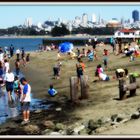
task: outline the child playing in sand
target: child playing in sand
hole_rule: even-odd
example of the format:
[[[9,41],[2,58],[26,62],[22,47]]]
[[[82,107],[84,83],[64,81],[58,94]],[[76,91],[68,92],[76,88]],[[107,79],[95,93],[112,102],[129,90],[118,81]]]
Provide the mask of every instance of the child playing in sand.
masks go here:
[[[59,79],[60,77],[60,69],[61,71],[60,66],[61,68],[62,64],[59,60],[56,65],[55,63],[55,66],[53,67],[54,77],[55,79]]]
[[[102,66],[99,64],[96,69],[95,76],[98,76],[99,80],[105,81],[109,81],[110,79],[108,75],[104,73]]]
[[[53,85],[50,85],[50,87],[48,91],[48,94],[52,97],[54,97],[57,93],[57,92],[53,87]]]

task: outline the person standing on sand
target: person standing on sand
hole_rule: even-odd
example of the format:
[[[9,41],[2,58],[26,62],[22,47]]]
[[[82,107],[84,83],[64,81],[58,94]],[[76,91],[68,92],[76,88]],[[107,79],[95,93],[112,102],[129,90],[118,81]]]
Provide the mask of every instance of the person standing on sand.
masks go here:
[[[28,53],[26,57],[26,63],[29,63],[30,59],[30,54]]]
[[[110,39],[110,44],[112,47],[112,52],[114,53],[116,49],[115,39],[112,37]]]
[[[23,113],[23,121],[20,123],[23,125],[29,123],[30,122],[29,118],[30,120],[30,109],[31,95],[31,87],[25,78],[24,77],[20,79],[22,86],[23,84],[23,88],[22,91],[23,89],[20,100]]]
[[[85,65],[81,59],[79,57],[78,59],[78,63],[76,64],[77,78],[77,84],[79,84],[81,76],[84,74],[85,69]]]
[[[11,43],[10,50],[10,57],[13,57],[14,52],[14,48],[12,44]]]
[[[20,70],[20,62],[18,58],[15,63],[15,68],[16,74],[18,77]]]
[[[20,50],[18,48],[16,51],[17,59],[20,59]]]
[[[25,51],[23,47],[21,50],[21,57],[22,61],[25,56]]]
[[[54,77],[55,79],[59,79],[60,77],[60,70],[62,69],[60,69],[62,65],[60,61],[58,61],[57,64],[55,64],[54,68],[53,66]]]
[[[103,56],[103,61],[105,69],[107,69],[108,65],[108,50],[106,49],[104,49]]]

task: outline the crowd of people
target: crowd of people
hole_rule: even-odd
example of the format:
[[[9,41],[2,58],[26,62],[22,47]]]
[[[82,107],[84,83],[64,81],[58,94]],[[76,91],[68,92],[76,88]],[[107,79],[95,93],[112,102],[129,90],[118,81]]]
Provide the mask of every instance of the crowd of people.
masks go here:
[[[30,113],[31,91],[31,87],[27,80],[23,76],[21,79],[20,75],[21,69],[21,65],[22,63],[24,67],[30,60],[30,53],[26,54],[24,48],[18,49],[14,52],[14,47],[11,45],[10,49],[5,48],[4,51],[0,46],[0,92],[2,92],[2,86],[4,86],[5,85],[9,103],[16,102],[20,102],[21,104],[22,109],[23,113],[23,120],[22,124],[26,124],[30,122],[29,117],[30,117]],[[76,52],[72,51],[68,53],[67,54],[71,56],[72,59],[77,59],[76,68],[77,81],[77,85],[79,85],[81,76],[85,75],[86,69],[85,71],[86,65],[83,60],[87,59],[90,63],[95,61],[98,62],[98,53],[97,48],[98,44],[98,40],[95,36],[95,38],[93,42],[89,38],[88,48],[86,47],[81,49],[77,47]],[[102,53],[102,64],[99,60],[99,63],[96,68],[95,73],[95,77],[97,77],[99,81],[107,81],[111,80],[110,76],[106,74],[107,69],[108,71],[109,51],[105,47]],[[129,56],[130,57],[130,61],[134,61],[136,57],[140,55],[139,51],[139,47],[136,43],[130,44],[125,44],[124,49],[120,50],[121,47],[119,45],[119,53],[125,54],[125,56]],[[60,79],[62,63],[61,60],[61,55],[59,50],[58,50],[57,57],[57,61],[55,65],[53,67],[53,74],[55,80]],[[128,69],[124,68],[119,68],[114,72],[117,78],[119,78],[124,76],[128,76]],[[53,44],[52,43],[51,47],[47,46],[43,47],[41,44],[39,47],[39,51],[48,51],[57,49],[59,48]],[[48,89],[48,94],[52,97],[56,96],[58,93],[53,84],[50,84],[50,86]],[[9,60],[14,56],[16,56],[15,67],[15,75],[12,71],[11,72]],[[113,53],[118,50],[116,48],[117,44],[111,37],[110,44],[111,48],[112,46],[112,51]],[[14,93],[15,97],[15,99],[12,98],[12,93]]]
[[[7,94],[8,99],[8,103],[9,107],[13,104],[19,104],[21,105],[21,109],[23,113],[23,119],[22,124],[25,124],[29,122],[30,110],[31,94],[31,88],[29,84],[26,79],[26,78],[20,76],[20,66],[23,61],[23,63],[24,67],[26,62],[27,64],[30,60],[29,55],[28,53],[26,59],[25,58],[25,51],[22,47],[21,51],[20,49],[17,49],[14,53],[14,48],[11,44],[10,49],[4,48],[4,51],[1,46],[0,49],[0,94]],[[16,55],[15,68],[15,73],[11,70],[10,59],[15,55]],[[2,87],[3,89],[5,85],[6,93],[3,92]]]
[[[79,84],[80,78],[83,74],[84,76],[85,69],[85,65],[83,61],[83,59],[87,58],[89,61],[93,61],[98,60],[98,55],[97,48],[101,43],[102,47],[104,47],[102,58],[103,61],[97,65],[97,67],[95,71],[95,77],[98,77],[99,81],[108,81],[110,80],[110,76],[107,75],[106,72],[108,70],[109,58],[110,54],[109,54],[112,47],[112,52],[114,55],[125,54],[126,58],[128,56],[130,57],[130,61],[134,61],[136,57],[140,56],[140,53],[138,44],[134,40],[132,43],[128,44],[124,44],[124,48],[122,47],[123,43],[119,40],[117,40],[112,37],[110,39],[110,50],[106,49],[106,45],[102,42],[98,43],[98,40],[96,36],[93,40],[90,37],[89,40],[85,47],[81,49],[80,48],[76,48],[76,52],[72,52],[75,54],[74,57],[75,59],[76,57],[78,62],[76,65],[76,70],[78,82]],[[56,79],[59,79],[60,75],[59,70],[60,72],[60,65],[58,64],[53,68],[54,73],[54,77],[55,75]],[[124,69],[123,72],[128,74],[128,70],[125,68],[119,68],[114,73],[116,76],[117,79],[118,77],[117,71],[119,71],[118,74],[122,73],[122,71],[120,70]],[[60,52],[58,51],[57,57],[57,61],[60,62],[61,58]]]

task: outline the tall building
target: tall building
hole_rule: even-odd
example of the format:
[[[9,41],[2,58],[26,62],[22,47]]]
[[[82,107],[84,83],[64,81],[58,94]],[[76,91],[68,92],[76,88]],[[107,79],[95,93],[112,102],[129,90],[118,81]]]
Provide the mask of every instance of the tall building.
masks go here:
[[[27,27],[31,27],[32,25],[32,18],[27,18],[25,21],[25,26]]]
[[[123,26],[124,22],[124,17],[122,17],[121,19],[121,23]]]
[[[132,12],[132,17],[134,22],[139,21],[139,11],[135,10],[133,11]]]
[[[88,16],[85,12],[82,16],[82,25],[85,27],[87,27],[88,21]]]
[[[92,14],[92,23],[96,23],[96,15],[94,14]]]
[[[74,22],[77,26],[78,25],[82,22],[81,21],[80,17],[76,16]]]

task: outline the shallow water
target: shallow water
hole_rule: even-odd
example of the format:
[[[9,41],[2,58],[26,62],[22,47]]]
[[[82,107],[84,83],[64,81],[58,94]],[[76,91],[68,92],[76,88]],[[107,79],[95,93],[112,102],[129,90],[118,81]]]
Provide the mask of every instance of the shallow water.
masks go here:
[[[7,91],[2,91],[4,92],[0,94],[0,124],[4,123],[4,121],[5,123],[7,119],[17,117],[21,112],[20,102],[15,101],[15,96],[13,92],[12,95],[13,100],[14,98],[14,102],[12,104],[8,104],[8,96],[6,92]],[[40,110],[40,109],[43,110],[47,110],[51,105],[52,104],[48,104],[44,103],[44,101],[40,99],[38,99],[32,98],[30,109],[31,111]]]
[[[5,87],[2,88],[2,93],[0,93],[0,124],[4,123],[4,121],[5,123],[7,119],[17,117],[21,112],[20,102],[15,100],[15,95],[13,91],[12,96],[14,102],[9,104],[8,101],[8,95],[5,89]],[[42,110],[46,110],[52,105],[50,104],[46,104],[46,100],[44,103],[44,101],[40,99],[36,99],[32,97],[32,93],[31,95],[31,104],[30,109],[31,111],[40,110],[40,109]],[[19,75],[19,78],[22,78],[24,76],[21,72]],[[16,73],[14,72],[13,72],[14,74]]]

